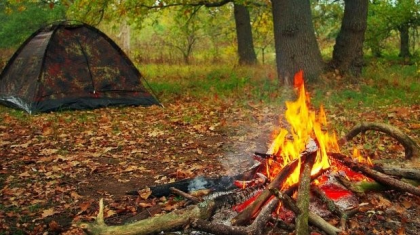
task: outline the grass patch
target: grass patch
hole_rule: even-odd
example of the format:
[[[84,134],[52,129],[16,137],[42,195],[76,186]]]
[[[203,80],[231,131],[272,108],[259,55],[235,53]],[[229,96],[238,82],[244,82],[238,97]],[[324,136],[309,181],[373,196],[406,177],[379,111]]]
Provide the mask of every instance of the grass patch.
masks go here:
[[[175,100],[180,96],[189,96],[193,98],[210,98],[215,97],[223,99],[232,99],[237,101],[244,100],[260,100],[269,101],[279,96],[279,90],[278,81],[273,74],[275,73],[273,67],[261,66],[235,67],[215,65],[208,65],[204,66],[192,65],[188,66],[184,65],[147,65],[142,68],[148,82],[161,101],[165,102],[170,102]]]

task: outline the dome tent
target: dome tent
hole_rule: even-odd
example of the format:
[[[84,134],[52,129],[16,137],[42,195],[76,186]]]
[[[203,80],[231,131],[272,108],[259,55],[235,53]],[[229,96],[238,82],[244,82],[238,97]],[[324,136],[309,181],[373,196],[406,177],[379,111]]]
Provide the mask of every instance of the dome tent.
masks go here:
[[[141,81],[145,81],[138,70],[123,51],[106,35],[92,26],[82,23],[72,23],[64,21],[40,29],[30,36],[20,47],[11,58],[0,75],[0,102],[8,106],[19,108],[24,110],[31,114],[35,113],[69,109],[90,109],[102,107],[119,105],[123,106],[134,105],[140,105],[147,106],[159,103],[145,88]]]

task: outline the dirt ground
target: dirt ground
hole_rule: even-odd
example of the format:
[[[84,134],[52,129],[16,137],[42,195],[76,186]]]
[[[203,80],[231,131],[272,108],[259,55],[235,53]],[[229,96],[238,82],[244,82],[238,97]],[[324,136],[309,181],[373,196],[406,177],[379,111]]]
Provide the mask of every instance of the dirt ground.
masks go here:
[[[171,211],[178,205],[167,203],[174,198],[152,198],[144,199],[139,196],[126,195],[127,191],[140,190],[151,186],[194,177],[198,175],[215,176],[231,175],[245,170],[250,165],[253,151],[265,152],[270,141],[270,134],[276,126],[279,115],[273,108],[251,103],[242,107],[233,107],[228,103],[208,102],[204,104],[188,100],[162,107],[148,107],[110,108],[87,111],[61,112],[29,116],[5,108],[0,115],[0,234],[82,234],[81,230],[73,225],[81,221],[93,221],[98,211],[98,200],[104,198],[105,205],[105,221],[109,224],[121,224],[156,205],[161,205],[161,211]],[[420,234],[420,198],[406,193],[388,191],[367,194],[360,198],[360,203],[366,204],[364,210],[349,218],[347,225],[348,229],[342,234]],[[419,118],[420,106],[391,109],[361,110],[351,116],[341,112],[327,113],[335,124],[340,122],[346,131],[361,119],[368,121],[386,121],[398,127],[418,141],[420,126]],[[370,147],[365,151],[374,158],[390,158],[401,157],[401,147],[381,136],[376,136],[369,142],[362,138],[354,140],[356,145]],[[334,224],[334,217],[329,220]],[[367,144],[374,143],[373,147]]]

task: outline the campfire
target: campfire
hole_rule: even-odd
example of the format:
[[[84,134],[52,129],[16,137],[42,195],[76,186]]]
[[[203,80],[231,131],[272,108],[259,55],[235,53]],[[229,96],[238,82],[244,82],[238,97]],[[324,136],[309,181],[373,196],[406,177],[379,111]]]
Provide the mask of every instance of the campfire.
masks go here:
[[[346,222],[348,218],[359,211],[360,206],[357,195],[362,192],[355,185],[374,185],[409,193],[420,197],[420,188],[401,181],[402,177],[420,180],[420,174],[418,168],[387,167],[373,163],[369,157],[363,157],[356,148],[350,156],[341,154],[340,147],[360,133],[369,130],[380,131],[394,138],[404,146],[407,160],[414,164],[419,155],[419,146],[409,137],[396,128],[382,123],[363,123],[358,125],[343,138],[338,139],[334,132],[329,131],[325,112],[322,107],[317,111],[311,110],[309,97],[305,90],[302,70],[295,75],[294,84],[297,94],[296,101],[286,103],[286,110],[284,117],[287,124],[275,131],[271,145],[266,153],[256,153],[252,156],[257,163],[241,175],[217,178],[199,178],[203,186],[210,194],[202,197],[192,195],[190,185],[198,179],[189,179],[149,188],[151,194],[156,197],[174,194],[182,196],[193,204],[184,209],[138,221],[130,224],[119,226],[106,226],[103,217],[103,205],[101,200],[98,217],[95,223],[78,225],[88,231],[100,234],[108,234],[114,232],[120,234],[146,234],[169,230],[188,225],[194,229],[215,234],[264,234],[267,230],[282,229],[290,232],[294,230],[298,234],[310,234],[310,225],[327,234],[336,234],[346,230]],[[339,226],[330,224],[323,217],[332,214],[340,218]],[[233,212],[228,219],[225,215],[221,221],[216,220],[216,214],[223,210]]]

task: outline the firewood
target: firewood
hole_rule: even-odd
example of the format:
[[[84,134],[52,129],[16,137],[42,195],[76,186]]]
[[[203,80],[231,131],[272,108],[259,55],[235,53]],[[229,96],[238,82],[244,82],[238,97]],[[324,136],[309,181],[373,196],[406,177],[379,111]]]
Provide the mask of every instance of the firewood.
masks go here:
[[[278,198],[274,198],[268,203],[264,206],[259,214],[252,224],[246,227],[238,226],[230,226],[218,223],[211,222],[198,219],[194,219],[191,224],[192,228],[197,229],[201,231],[213,234],[224,235],[262,235],[266,226],[267,222],[271,219],[271,212],[275,209],[279,202]]]
[[[253,215],[257,213],[261,207],[269,198],[272,194],[270,193],[269,188],[276,188],[280,186],[288,177],[295,169],[298,165],[298,161],[295,160],[284,166],[280,172],[276,176],[266,189],[264,189],[262,193],[247,207],[240,213],[236,217],[231,220],[232,225],[243,225],[250,221]],[[303,156],[302,160],[307,157]]]
[[[271,218],[271,213],[275,210],[279,203],[279,199],[278,198],[274,198],[270,200],[270,202],[265,205],[251,225],[249,226],[249,230],[255,235],[262,235],[265,227],[266,227],[267,223]]]
[[[358,211],[358,208],[353,208],[352,210],[348,210],[344,211],[340,209],[335,205],[334,201],[329,198],[325,193],[325,192],[315,185],[314,184],[311,188],[311,189],[327,206],[328,210],[340,217],[340,229],[344,231],[346,230],[346,222],[349,216],[352,215]]]
[[[371,178],[379,183],[383,184],[395,189],[410,193],[415,195],[420,196],[420,188],[416,187],[387,175],[372,169],[369,166],[352,161],[351,158],[339,153],[328,153],[328,155],[332,157],[336,160],[339,161],[348,167],[357,172],[361,172],[365,175]]]
[[[297,205],[301,212],[297,215],[296,220],[296,234],[301,235],[305,235],[309,234],[308,216],[309,212],[310,193],[311,173],[312,169],[317,153],[315,152],[307,157],[305,163],[304,161],[299,180],[299,185],[297,199]]]
[[[396,165],[391,166],[386,164],[375,164],[375,165],[374,169],[386,174],[390,175],[403,177],[408,179],[419,180],[420,180],[420,168],[414,168],[407,166],[394,166]]]
[[[411,159],[415,161],[420,161],[420,146],[416,142],[403,132],[399,129],[393,126],[387,124],[381,123],[362,122],[354,127],[348,134],[339,140],[339,144],[342,145],[349,141],[360,133],[370,130],[382,132],[396,139],[399,143],[403,145],[405,149],[405,156],[407,159]]]
[[[308,219],[310,223],[324,231],[326,233],[330,235],[336,235],[336,234],[341,232],[341,229],[339,229],[333,226],[327,222],[321,217],[314,213],[309,211],[308,215]],[[291,197],[286,194],[281,193],[278,189],[270,188],[270,192],[282,201],[286,207],[293,211],[296,215],[301,213],[301,210],[296,206]]]

